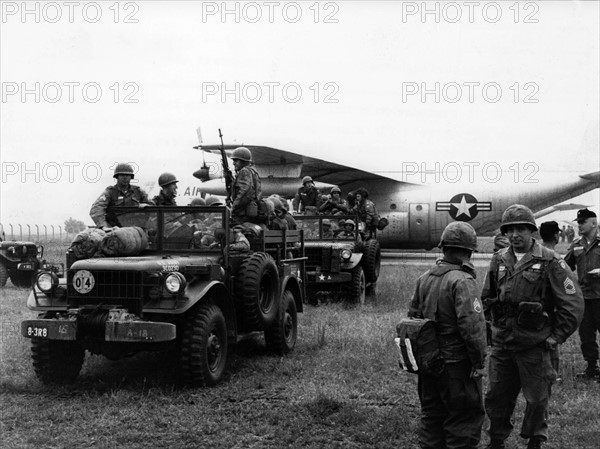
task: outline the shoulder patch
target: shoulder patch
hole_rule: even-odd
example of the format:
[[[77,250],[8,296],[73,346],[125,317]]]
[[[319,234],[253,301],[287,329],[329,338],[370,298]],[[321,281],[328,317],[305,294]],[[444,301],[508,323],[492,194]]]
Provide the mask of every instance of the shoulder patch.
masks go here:
[[[566,278],[563,283],[565,289],[565,293],[571,295],[572,295],[576,293],[576,289],[574,284],[572,280],[570,278]]]
[[[477,313],[481,313],[482,309],[482,306],[480,300],[476,297],[473,302],[473,310]]]
[[[558,263],[563,270],[566,270],[567,268],[567,266],[563,259],[559,259],[558,262]]]

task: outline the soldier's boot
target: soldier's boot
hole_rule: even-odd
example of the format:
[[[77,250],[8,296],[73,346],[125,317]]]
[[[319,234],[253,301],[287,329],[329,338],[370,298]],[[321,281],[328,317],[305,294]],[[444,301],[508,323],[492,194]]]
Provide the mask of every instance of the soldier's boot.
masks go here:
[[[505,449],[506,446],[505,445],[504,440],[494,439],[492,439],[486,448],[487,449]]]
[[[527,449],[541,449],[542,443],[543,441],[539,439],[535,438],[533,438],[529,440],[527,447]]]
[[[599,379],[600,377],[600,369],[596,361],[589,361],[586,368],[583,372],[577,374],[576,376],[577,378],[588,379]]]

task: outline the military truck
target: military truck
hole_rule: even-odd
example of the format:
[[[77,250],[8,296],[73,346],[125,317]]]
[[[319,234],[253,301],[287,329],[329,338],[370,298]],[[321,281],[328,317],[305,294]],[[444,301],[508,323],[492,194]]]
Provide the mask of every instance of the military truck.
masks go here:
[[[25,320],[21,325],[22,335],[31,339],[34,372],[43,383],[66,383],[74,381],[80,372],[86,351],[115,359],[147,350],[169,350],[177,354],[182,381],[192,385],[215,385],[222,377],[232,348],[245,334],[263,332],[268,349],[277,354],[286,354],[293,350],[297,340],[297,313],[303,310],[305,268],[304,245],[302,231],[268,231],[257,226],[249,231],[245,248],[233,243],[229,210],[221,206],[149,207],[143,208],[115,208],[112,212],[116,214],[121,227],[139,227],[147,234],[147,247],[137,256],[97,257],[77,260],[68,252],[66,277],[62,280],[49,271],[38,271],[27,306],[40,313],[37,319]]]
[[[334,292],[351,303],[358,304],[364,304],[367,292],[373,292],[380,273],[381,257],[381,250],[378,241],[374,238],[364,240],[364,234],[359,227],[360,223],[357,216],[297,215],[295,219],[299,228],[304,231],[305,242],[307,281],[307,301],[313,304],[317,302],[316,293],[321,291]],[[354,231],[347,234],[339,224],[350,221],[354,226]]]
[[[12,241],[0,241],[0,287],[4,287],[9,278],[14,286],[22,288],[28,288],[32,286],[32,280],[36,271],[41,268],[51,271],[57,271],[57,268],[50,265],[43,258],[43,247],[32,242],[26,241]]]

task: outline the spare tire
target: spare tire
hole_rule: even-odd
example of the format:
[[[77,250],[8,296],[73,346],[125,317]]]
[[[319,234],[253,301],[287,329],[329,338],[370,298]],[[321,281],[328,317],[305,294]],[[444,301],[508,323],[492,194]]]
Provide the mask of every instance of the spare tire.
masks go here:
[[[380,273],[381,257],[381,250],[379,242],[375,239],[371,239],[366,241],[363,248],[363,264],[367,283],[372,283],[377,282]]]
[[[237,299],[241,302],[244,312],[244,322],[253,330],[265,330],[274,323],[278,313],[279,283],[278,270],[273,259],[266,253],[258,252],[247,257],[242,263],[238,272],[235,277],[235,290]]]

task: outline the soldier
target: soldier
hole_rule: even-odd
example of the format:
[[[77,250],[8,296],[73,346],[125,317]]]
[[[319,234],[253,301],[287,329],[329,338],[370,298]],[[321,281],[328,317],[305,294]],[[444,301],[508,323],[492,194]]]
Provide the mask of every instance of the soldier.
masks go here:
[[[543,222],[540,226],[539,232],[542,239],[541,245],[549,249],[554,250],[556,245],[559,241],[560,229],[556,221],[546,221],[548,222]]]
[[[574,229],[573,226],[569,225],[568,226],[566,232],[566,234],[567,240],[569,244],[573,242],[575,235]]]
[[[349,208],[346,200],[341,198],[341,191],[339,187],[333,187],[330,192],[328,199],[319,207],[319,212],[324,214],[339,215],[343,214],[348,212]]]
[[[422,448],[476,448],[479,443],[484,414],[481,390],[486,350],[486,331],[482,305],[479,299],[474,267],[470,262],[471,253],[477,249],[477,236],[471,225],[461,222],[451,222],[443,232],[439,246],[443,251],[443,258],[437,261],[436,265],[419,278],[410,306],[408,317],[434,319],[441,354],[446,363],[441,376],[418,374],[418,391],[421,404],[421,419],[419,429],[419,440]]]
[[[358,188],[354,194],[355,200],[355,205],[351,212],[358,214],[359,218],[365,225],[368,232],[367,239],[372,237],[375,232],[379,218],[375,205],[372,201],[368,199],[368,191],[363,188]]]
[[[274,206],[274,216],[271,222],[270,229],[275,230],[284,230],[288,229],[288,221],[284,217],[286,213],[281,200],[277,195],[271,195],[269,198]]]
[[[321,198],[319,190],[315,187],[313,179],[309,176],[305,176],[302,180],[302,187],[299,188],[292,202],[293,210],[296,213],[303,212],[307,214],[316,214],[320,206]]]
[[[326,219],[323,219],[322,224],[322,231],[321,238],[326,239],[332,239],[334,236],[332,229],[332,225],[330,220]]]
[[[344,239],[354,239],[355,237],[355,231],[354,233],[355,224],[353,220],[349,219],[347,220],[340,220],[340,228],[342,228],[342,231],[337,234],[337,238]]]
[[[555,252],[541,246],[531,235],[537,230],[532,211],[524,205],[515,204],[508,207],[502,217],[501,232],[509,237],[510,247],[501,249],[493,255],[485,281],[482,296],[486,309],[490,308],[492,319],[492,343],[489,368],[489,384],[485,399],[485,408],[490,421],[489,434],[491,439],[488,449],[505,448],[504,441],[510,434],[513,427],[511,419],[519,391],[522,390],[527,404],[520,433],[521,437],[530,439],[527,447],[531,449],[540,448],[548,436],[547,425],[548,405],[551,387],[557,375],[554,365],[556,358],[557,344],[563,343],[577,328],[583,313],[583,297],[572,272],[566,264]]]
[[[179,182],[173,174],[165,172],[159,176],[158,183],[161,188],[161,190],[158,195],[153,198],[153,202],[158,206],[171,206],[169,205],[177,206],[175,199],[177,192],[177,183]]]
[[[250,150],[244,147],[239,147],[234,150],[231,158],[233,162],[236,173],[235,179],[233,183],[232,206],[231,210],[233,222],[238,224],[247,221],[247,217],[257,216],[253,211],[249,216],[246,209],[252,202],[256,207],[258,202],[262,197],[261,188],[261,183],[257,170],[251,165],[252,157]]]
[[[115,185],[108,186],[100,196],[93,204],[90,210],[90,216],[98,227],[106,231],[110,231],[115,227],[121,226],[115,214],[107,214],[107,208],[111,206],[133,206],[144,207],[149,204],[152,205],[152,201],[148,199],[146,192],[137,186],[132,186],[130,183],[134,176],[134,172],[131,165],[124,163],[119,163],[115,168],[113,177],[118,180]]]
[[[566,263],[573,269],[577,269],[578,278],[583,294],[585,304],[584,315],[579,330],[582,354],[587,363],[587,367],[583,373],[579,373],[578,377],[600,379],[600,370],[598,366],[599,352],[596,333],[600,330],[600,235],[598,231],[597,215],[586,208],[578,211],[576,218],[579,230],[579,237],[574,240],[569,248],[565,258]]]

